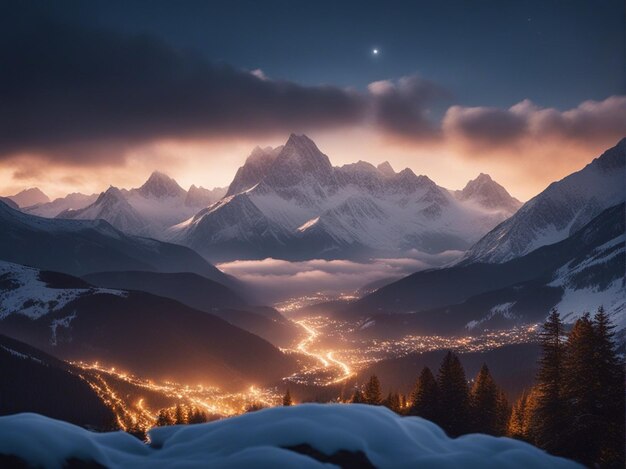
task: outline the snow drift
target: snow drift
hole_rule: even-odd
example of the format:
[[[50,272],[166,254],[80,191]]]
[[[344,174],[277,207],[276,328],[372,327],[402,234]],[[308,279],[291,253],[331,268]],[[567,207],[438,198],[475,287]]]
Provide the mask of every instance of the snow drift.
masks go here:
[[[283,467],[310,468],[325,467],[320,461],[294,450],[308,444],[316,453],[330,456],[341,451],[367,458],[374,466],[381,468],[419,467],[508,468],[570,468],[579,467],[576,463],[552,456],[528,444],[515,440],[476,434],[451,439],[435,424],[417,417],[400,417],[386,408],[361,405],[335,405],[304,404],[293,407],[282,407],[267,409],[237,417],[201,425],[162,427],[150,431],[150,445],[146,445],[127,433],[92,433],[76,426],[34,414],[19,414],[0,418],[0,455],[13,455],[35,466],[60,467],[70,458],[101,464],[108,467],[170,467],[175,465],[189,467]]]

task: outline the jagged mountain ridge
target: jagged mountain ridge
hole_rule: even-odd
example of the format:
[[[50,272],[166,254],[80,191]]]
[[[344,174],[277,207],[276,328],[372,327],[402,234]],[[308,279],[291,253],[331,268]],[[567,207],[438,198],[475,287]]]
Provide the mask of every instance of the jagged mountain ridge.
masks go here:
[[[480,201],[464,202],[425,176],[417,176],[408,168],[396,173],[388,163],[376,167],[363,161],[334,168],[327,155],[323,154],[309,137],[292,135],[284,146],[273,149],[256,148],[243,166],[238,171],[225,198],[169,230],[168,239],[190,246],[212,259],[276,257],[290,259],[355,257],[382,254],[395,255],[413,249],[430,252],[467,248],[484,233],[511,214],[510,207],[487,207]]]
[[[605,210],[571,236],[554,244],[544,246],[530,253],[503,263],[483,263],[459,264],[441,269],[416,273],[383,287],[349,306],[344,314],[368,316],[375,322],[367,328],[367,333],[385,336],[412,331],[436,333],[461,333],[467,329],[491,329],[543,321],[551,308],[558,307],[566,322],[572,322],[586,311],[592,312],[603,305],[621,331],[626,329],[626,286],[623,281],[626,264],[625,204],[621,203]]]
[[[59,218],[87,220],[100,219],[105,220],[118,229],[126,233],[153,237],[160,240],[163,230],[188,218],[200,209],[217,201],[224,195],[225,189],[218,189],[210,190],[192,185],[188,191],[184,190],[174,179],[159,171],[154,171],[143,185],[138,188],[128,190],[111,187],[100,195],[94,202],[82,208],[65,210],[55,215]]]
[[[80,220],[50,219],[22,213],[0,202],[0,259],[16,263],[78,276],[95,272],[133,270],[161,272],[192,272],[232,287],[239,289],[238,282],[223,273],[192,250],[182,246],[125,234],[103,220]]]
[[[23,190],[16,194],[11,196],[6,197],[12,200],[20,207],[27,207],[32,206],[37,204],[41,204],[50,202],[49,197],[38,188],[34,187]]]
[[[31,206],[22,208],[21,210],[26,213],[48,218],[53,218],[67,210],[79,210],[95,202],[98,198],[100,194],[94,194],[88,195],[80,193],[71,193],[64,197],[61,197],[47,203],[38,204]]]
[[[528,253],[541,246],[557,242],[568,237],[608,207],[626,201],[626,138],[579,171],[551,184],[542,192],[523,205],[513,216],[496,227],[473,246],[466,254],[462,262],[504,262]]]

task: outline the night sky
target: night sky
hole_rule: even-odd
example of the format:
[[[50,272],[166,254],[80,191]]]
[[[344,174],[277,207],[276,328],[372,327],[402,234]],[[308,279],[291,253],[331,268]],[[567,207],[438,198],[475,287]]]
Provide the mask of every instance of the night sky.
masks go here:
[[[361,159],[377,163],[388,158],[398,169],[407,165],[449,187],[458,186],[478,172],[490,172],[525,199],[554,179],[575,170],[626,134],[625,6],[623,1],[440,1],[400,2],[279,1],[167,2],[161,1],[3,2],[0,11],[0,59],[6,67],[0,78],[0,164],[0,194],[35,184],[59,194],[70,190],[99,191],[110,184],[133,185],[158,166],[187,184],[226,185],[255,143],[278,145],[293,131],[310,134],[336,165]],[[533,175],[533,166],[547,158],[554,164],[540,176]],[[42,173],[42,162],[51,169]]]

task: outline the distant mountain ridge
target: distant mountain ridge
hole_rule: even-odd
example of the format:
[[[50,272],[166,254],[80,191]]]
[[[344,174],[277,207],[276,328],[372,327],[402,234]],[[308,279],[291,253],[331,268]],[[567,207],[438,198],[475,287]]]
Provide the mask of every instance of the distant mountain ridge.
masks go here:
[[[462,262],[503,262],[528,253],[541,246],[554,243],[564,239],[575,232],[608,207],[626,201],[626,137],[614,147],[605,152],[582,169],[550,185],[542,192],[523,205],[513,216],[496,227],[476,243],[466,254]]]
[[[625,204],[621,203],[607,209],[569,237],[554,244],[543,246],[527,254],[502,263],[464,263],[436,270],[418,272],[381,288],[349,306],[345,314],[369,317],[374,323],[366,332],[374,334],[377,330],[384,335],[415,330],[434,333],[461,333],[465,329],[494,329],[543,321],[551,308],[558,307],[566,322],[572,322],[585,311],[593,312],[603,305],[620,331],[626,330],[626,286],[624,282],[624,273],[626,269],[626,241]]]
[[[172,178],[161,172],[155,170],[143,185],[138,188],[127,190],[112,186],[106,191],[100,194],[97,199],[90,204],[78,209],[67,209],[57,214],[58,218],[86,220],[100,219],[105,220],[118,229],[126,233],[157,238],[161,240],[164,229],[178,223],[194,214],[200,209],[217,201],[224,195],[225,190],[220,188],[209,190],[192,185],[187,192]]]
[[[272,257],[289,259],[370,257],[379,254],[395,255],[414,249],[430,252],[466,248],[499,222],[510,216],[516,208],[516,201],[500,186],[489,179],[490,184],[485,183],[481,196],[468,201],[437,185],[426,176],[417,176],[408,168],[396,173],[387,161],[377,167],[362,161],[335,168],[309,137],[292,134],[285,145],[275,148],[255,148],[245,164],[238,170],[225,198],[169,230],[165,238],[192,247],[213,260]],[[493,193],[498,200],[490,200]]]
[[[20,207],[26,207],[38,204],[46,203],[51,202],[47,195],[42,192],[39,188],[35,187],[33,188],[26,189],[12,196],[7,197],[17,204]]]
[[[0,202],[0,259],[16,263],[78,276],[94,272],[136,270],[163,272],[192,272],[238,289],[238,282],[231,277],[223,273],[192,250],[183,246],[161,242],[156,240],[124,234],[103,220],[79,220],[49,219],[23,213]]]
[[[20,208],[23,212],[48,218],[53,218],[67,210],[76,210],[81,209],[91,204],[97,200],[99,194],[94,194],[88,195],[80,193],[71,193],[64,197],[58,198],[50,202],[37,204],[27,207]]]

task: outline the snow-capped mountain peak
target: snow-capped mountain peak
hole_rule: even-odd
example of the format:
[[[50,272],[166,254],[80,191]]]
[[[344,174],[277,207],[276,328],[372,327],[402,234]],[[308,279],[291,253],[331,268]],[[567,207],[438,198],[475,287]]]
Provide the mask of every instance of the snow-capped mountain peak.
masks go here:
[[[39,204],[51,202],[49,198],[46,194],[44,194],[39,188],[35,187],[26,189],[12,196],[7,197],[12,200],[20,207],[27,207]]]
[[[522,203],[510,195],[505,188],[492,179],[488,174],[481,173],[474,179],[469,181],[462,191],[456,191],[456,195],[459,200],[465,201],[467,200],[472,201],[488,209],[501,210],[505,211],[511,214],[518,210]]]
[[[501,263],[528,253],[542,246],[555,243],[564,239],[575,232],[608,207],[621,203],[626,199],[624,184],[626,177],[626,139],[622,139],[617,145],[605,152],[582,169],[548,186],[545,190],[523,205],[514,215],[487,234],[469,250],[463,262],[480,262]]]
[[[333,168],[328,157],[320,151],[313,141],[305,135],[299,135],[292,134],[276,158],[262,182],[266,185],[273,188],[284,188],[296,185],[307,179],[312,179],[324,186],[330,186],[335,182],[333,176]]]
[[[270,147],[262,148],[257,146],[253,150],[243,165],[238,170],[227,191],[226,196],[234,195],[249,189],[259,183],[267,174],[271,166],[282,149],[282,146],[275,148]]]
[[[66,210],[60,213],[57,218],[86,220],[91,219],[102,219],[107,221],[119,229],[127,233],[136,234],[144,234],[149,224],[129,203],[126,199],[122,191],[114,186],[110,186],[106,191],[100,194],[95,202],[84,208],[76,210]]]
[[[389,162],[385,161],[377,166],[377,169],[384,175],[388,177],[390,177],[396,174],[393,168]]]
[[[200,186],[191,185],[187,193],[184,204],[185,206],[190,207],[203,208],[221,199],[226,193],[226,188],[215,188],[210,190]]]
[[[504,218],[502,213],[457,200],[446,190],[424,175],[417,176],[409,167],[396,174],[389,163],[376,166],[364,161],[333,167],[329,159],[307,136],[292,134],[284,146],[277,149],[256,148],[238,171],[225,198],[169,230],[170,239],[190,246],[215,259],[231,259],[235,256],[297,258],[356,256],[376,252],[393,255],[404,250],[415,249],[432,252],[448,249],[464,249]]]
[[[158,171],[154,171],[149,178],[138,190],[139,193],[145,197],[153,197],[157,198],[168,197],[178,197],[185,194],[185,190],[173,179],[167,175]]]

